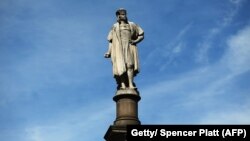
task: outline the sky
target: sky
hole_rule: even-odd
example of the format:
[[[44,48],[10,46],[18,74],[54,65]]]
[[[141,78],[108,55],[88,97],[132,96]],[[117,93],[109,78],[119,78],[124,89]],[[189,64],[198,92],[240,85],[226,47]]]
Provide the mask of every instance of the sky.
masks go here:
[[[108,48],[107,34],[116,21],[115,12],[119,7],[127,9],[128,19],[137,24],[145,31],[145,39],[138,46],[141,72],[134,78],[142,99],[139,103],[139,118],[142,124],[250,124],[250,16],[249,12],[250,6],[250,0],[191,0],[187,1],[181,0],[156,0],[152,1],[134,0],[118,1],[110,0],[0,0],[0,141],[93,141],[102,140],[108,128],[115,119],[115,103],[112,99],[116,91],[116,84],[112,74],[112,65],[110,60],[103,57]]]

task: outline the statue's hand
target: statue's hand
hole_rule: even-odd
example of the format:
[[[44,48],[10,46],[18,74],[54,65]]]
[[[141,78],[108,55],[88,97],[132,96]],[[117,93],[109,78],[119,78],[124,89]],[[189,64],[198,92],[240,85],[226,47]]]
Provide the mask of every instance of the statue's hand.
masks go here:
[[[131,40],[128,42],[132,45],[136,45],[136,41],[135,40]]]
[[[110,58],[111,57],[110,53],[105,53],[104,56],[106,58]]]

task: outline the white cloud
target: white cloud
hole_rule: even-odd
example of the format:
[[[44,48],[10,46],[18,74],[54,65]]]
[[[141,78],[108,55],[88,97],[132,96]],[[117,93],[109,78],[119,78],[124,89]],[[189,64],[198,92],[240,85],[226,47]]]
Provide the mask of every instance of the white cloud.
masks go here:
[[[185,34],[189,31],[193,24],[192,22],[188,24],[178,33],[178,34],[175,40],[174,39],[174,43],[175,43],[181,40],[184,35],[185,37]]]
[[[158,124],[171,123],[193,124],[202,123],[226,123],[230,124],[245,123],[250,123],[249,115],[250,113],[249,109],[250,109],[249,105],[245,104],[248,102],[238,102],[243,100],[233,98],[237,95],[241,96],[245,94],[240,91],[236,92],[230,92],[231,86],[237,85],[232,82],[238,77],[235,74],[227,72],[226,70],[220,70],[219,66],[212,66],[211,68],[196,70],[185,74],[181,76],[174,80],[169,80],[161,82],[144,89],[141,93],[143,100],[140,106],[141,114],[149,119],[145,119],[147,123],[154,123]],[[186,113],[193,113],[189,115],[187,115],[182,120],[181,116]],[[232,103],[230,99],[234,99]],[[156,113],[154,109],[158,109]],[[222,100],[221,97],[226,97]],[[249,97],[245,99],[250,99]],[[182,113],[178,112],[182,111]]]
[[[184,43],[180,42],[174,47],[172,52],[176,54],[180,53],[183,49],[184,45]]]
[[[102,70],[100,69],[104,64],[100,62],[105,59],[102,58],[105,47],[100,48],[99,41],[94,41],[101,34],[99,29],[95,28],[91,28],[91,26],[96,26],[96,22],[91,24],[80,18],[64,17],[43,17],[40,12],[32,8],[39,7],[39,4],[29,5],[19,3],[14,5],[20,8],[9,15],[12,17],[8,22],[12,24],[5,23],[4,25],[9,25],[2,31],[6,31],[12,40],[17,40],[21,42],[20,44],[16,43],[15,51],[8,47],[9,43],[7,39],[5,48],[8,50],[7,54],[1,53],[3,58],[11,58],[10,63],[5,63],[1,65],[0,83],[2,83],[0,86],[0,107],[16,100],[25,99],[44,89],[49,89],[55,86],[69,86],[86,85],[92,80],[104,76],[109,73],[101,73],[94,70]],[[20,18],[17,11],[21,10],[26,9],[35,15],[28,18]],[[53,4],[42,2],[45,5],[41,5],[39,10],[43,10],[44,6],[53,12]],[[11,30],[16,30],[17,34],[9,35]],[[55,8],[60,12],[60,6]],[[103,42],[106,42],[106,38],[103,38]],[[51,15],[55,16],[55,12]]]
[[[42,127],[35,127],[31,129],[27,129],[26,131],[29,137],[30,141],[43,141],[43,137],[41,135],[41,130],[40,132],[41,128]]]
[[[249,124],[250,122],[250,118],[249,120],[250,114],[250,107],[249,102],[236,107],[237,106],[232,106],[227,109],[226,109],[223,111],[218,111],[216,110],[212,111],[205,116],[204,117],[200,122],[202,124]]]
[[[238,5],[243,1],[245,0],[228,0],[234,4]]]
[[[157,123],[162,122],[177,122],[176,119],[169,119],[171,114],[179,114],[177,113],[170,113],[171,109],[179,110],[175,107],[181,108],[183,112],[188,111],[190,112],[199,111],[198,114],[187,115],[187,119],[191,116],[196,116],[195,123],[199,122],[199,120],[203,123],[219,123],[224,118],[225,118],[223,123],[250,123],[249,115],[250,111],[248,110],[250,105],[240,99],[234,99],[235,95],[244,97],[245,93],[238,90],[238,92],[229,91],[235,87],[239,87],[234,81],[240,74],[250,70],[250,43],[248,39],[250,38],[250,27],[245,27],[228,40],[228,48],[221,60],[212,65],[208,65],[202,68],[190,71],[179,76],[174,79],[162,81],[153,85],[146,87],[142,90],[142,94],[144,100],[142,103],[145,109],[141,109],[145,116],[151,117],[149,115],[154,113]],[[153,106],[159,107],[157,113],[153,112],[148,112],[148,109],[154,109]],[[181,123],[192,122],[192,120],[186,121],[182,119]],[[249,101],[250,97],[245,97],[244,99]],[[225,97],[225,99],[217,98],[219,97]],[[234,103],[229,102],[233,99]],[[159,105],[155,103],[162,103]],[[162,108],[167,107],[169,108]]]
[[[231,24],[234,18],[237,14],[241,5],[243,2],[243,0],[234,0],[236,1],[230,0],[231,3],[232,1],[232,8],[229,9],[227,13],[223,15],[222,19],[218,20],[218,24],[217,26],[212,28],[208,31],[207,35],[205,35],[203,41],[198,45],[200,49],[199,49],[197,54],[196,59],[195,61],[201,63],[205,63],[205,64],[209,63],[209,59],[208,52],[211,47],[212,47],[212,43],[216,36],[223,31],[223,29]]]
[[[183,38],[188,32],[192,26],[192,23],[188,23],[190,24],[185,25],[178,33],[176,37],[175,37],[173,41],[172,41],[165,46],[166,49],[172,49],[170,55],[173,53],[179,53],[184,46],[183,47],[184,43]]]
[[[188,32],[192,26],[192,23],[188,23],[190,24],[185,25],[178,33],[173,40],[169,43],[168,43],[163,47],[156,48],[150,52],[150,53],[147,57],[144,62],[149,62],[155,55],[159,56],[159,55],[163,57],[164,58],[168,58],[166,59],[168,63],[165,63],[166,65],[171,62],[174,58],[174,54],[175,55],[179,53],[180,53],[183,48],[184,46],[185,48],[185,41],[183,41],[183,38]]]
[[[56,141],[54,140],[67,141],[77,140],[79,139],[88,141],[89,140],[102,140],[104,135],[108,128],[112,123],[115,118],[114,115],[115,110],[112,102],[108,102],[104,100],[105,101],[100,101],[92,103],[89,105],[83,108],[64,113],[64,114],[52,119],[49,121],[43,121],[43,123],[30,125],[25,129],[26,133],[25,138],[29,141]]]
[[[241,73],[250,69],[250,30],[250,26],[248,26],[243,29],[239,31],[236,35],[232,36],[227,42],[229,47],[228,50],[227,54],[224,56],[223,61],[226,61],[228,66],[233,72],[237,73]]]
[[[237,13],[239,9],[243,2],[243,0],[230,0],[230,1],[233,5],[231,6],[233,6],[230,10],[223,18],[221,24],[222,27],[224,27],[230,24]]]
[[[205,41],[201,43],[197,46],[200,48],[196,56],[196,57],[195,61],[200,63],[204,63],[207,64],[209,62],[208,59],[207,53],[210,48],[211,48],[210,41]]]
[[[165,62],[160,65],[160,71],[164,71],[169,64],[174,64],[175,59],[181,54],[183,50],[186,46],[185,43],[186,45],[184,38],[185,36],[188,32],[192,26],[192,23],[188,23],[184,28],[179,31],[177,35],[172,42],[168,43],[163,49],[162,47],[160,52],[158,49],[158,56],[159,54],[163,56],[163,59],[165,59]],[[167,51],[162,51],[162,50],[166,50]],[[147,61],[146,59],[145,63]],[[154,51],[153,53],[155,53]]]

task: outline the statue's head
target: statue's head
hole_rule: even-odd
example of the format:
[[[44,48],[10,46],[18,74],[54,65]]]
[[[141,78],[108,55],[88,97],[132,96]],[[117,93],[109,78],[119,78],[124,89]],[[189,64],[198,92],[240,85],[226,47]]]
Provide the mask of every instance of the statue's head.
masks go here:
[[[117,21],[119,21],[117,22],[123,21],[127,22],[127,14],[126,9],[122,8],[119,8],[116,12]]]

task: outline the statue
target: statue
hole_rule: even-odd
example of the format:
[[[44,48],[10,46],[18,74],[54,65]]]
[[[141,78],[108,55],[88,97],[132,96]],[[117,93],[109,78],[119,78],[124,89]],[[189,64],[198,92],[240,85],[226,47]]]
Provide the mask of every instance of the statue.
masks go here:
[[[114,78],[116,79],[117,85],[117,89],[125,89],[127,88],[132,89],[136,89],[135,82],[134,84],[133,79],[139,71],[139,62],[138,53],[136,45],[138,43],[144,39],[144,32],[141,27],[132,22],[128,21],[127,17],[127,13],[125,9],[121,8],[116,11],[117,23],[114,24],[108,35],[109,47],[107,53],[105,53],[104,57],[107,58],[111,58]]]

